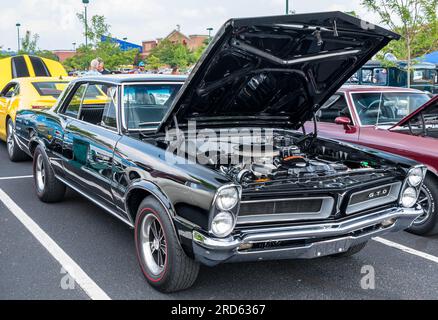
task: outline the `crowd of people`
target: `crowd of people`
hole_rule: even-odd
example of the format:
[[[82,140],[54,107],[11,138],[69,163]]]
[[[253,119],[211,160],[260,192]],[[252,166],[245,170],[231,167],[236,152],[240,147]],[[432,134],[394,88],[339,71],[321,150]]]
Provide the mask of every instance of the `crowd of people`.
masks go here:
[[[96,58],[91,61],[90,64],[88,71],[83,74],[85,75],[90,76],[105,75],[111,74],[115,73],[106,69],[104,61],[100,58]],[[148,71],[145,67],[145,63],[141,61],[130,73],[133,74],[139,74],[158,73],[162,73],[158,70]],[[171,74],[176,75],[180,74],[179,70],[177,66],[172,66],[170,75]]]

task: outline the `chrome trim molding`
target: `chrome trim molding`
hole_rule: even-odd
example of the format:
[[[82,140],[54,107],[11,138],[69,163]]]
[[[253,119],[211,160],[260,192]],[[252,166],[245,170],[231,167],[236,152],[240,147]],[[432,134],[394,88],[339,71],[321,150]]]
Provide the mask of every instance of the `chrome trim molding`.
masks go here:
[[[406,229],[423,213],[423,209],[406,209],[395,207],[367,215],[349,219],[345,221],[319,224],[283,227],[273,227],[262,229],[246,229],[235,235],[225,239],[211,238],[197,231],[193,231],[193,247],[196,259],[212,266],[225,262],[268,260],[303,258],[314,258],[344,252],[354,245],[365,242],[374,237]],[[310,241],[293,245],[276,247],[252,249],[241,249],[248,245],[259,243],[266,243],[291,240],[306,240]]]

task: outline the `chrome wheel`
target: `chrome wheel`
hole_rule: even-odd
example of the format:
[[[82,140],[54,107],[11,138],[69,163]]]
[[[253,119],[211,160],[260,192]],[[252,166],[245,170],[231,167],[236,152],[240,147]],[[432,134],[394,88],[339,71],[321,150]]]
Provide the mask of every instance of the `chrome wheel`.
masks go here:
[[[431,214],[432,202],[432,200],[428,192],[422,187],[420,191],[420,192],[417,204],[421,206],[424,211],[424,213],[418,218],[414,221],[414,225],[420,225],[427,221],[429,218]]]
[[[13,126],[12,121],[8,121],[7,138],[7,147],[9,155],[12,156],[14,150],[15,140],[14,142],[13,131]]]
[[[166,240],[163,229],[159,220],[152,214],[148,214],[144,219],[141,225],[140,234],[140,238],[141,248],[143,259],[146,265],[151,273],[156,276],[160,275],[165,269],[167,261],[167,245]]]
[[[45,168],[43,158],[44,157],[40,154],[38,154],[38,156],[36,160],[35,174],[37,187],[39,191],[43,191],[45,187],[46,177]]]

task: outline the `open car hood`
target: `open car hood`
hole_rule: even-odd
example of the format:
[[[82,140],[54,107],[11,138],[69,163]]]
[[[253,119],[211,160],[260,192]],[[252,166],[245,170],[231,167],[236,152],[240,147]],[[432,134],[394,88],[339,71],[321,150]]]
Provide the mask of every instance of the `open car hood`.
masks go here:
[[[427,102],[422,106],[404,118],[398,123],[389,129],[390,130],[391,130],[398,127],[402,127],[408,124],[410,120],[414,118],[421,113],[426,114],[428,113],[428,110],[432,110],[432,108],[436,108],[438,103],[438,96],[436,96]]]
[[[297,129],[306,121],[310,120],[313,115],[328,98],[362,66],[393,39],[399,39],[399,35],[341,12],[320,13],[252,18],[232,19],[225,23],[214,38],[177,96],[158,129],[159,133],[176,126],[183,127],[191,120],[196,120],[198,125],[210,126],[227,124],[236,126],[256,124],[277,127]]]

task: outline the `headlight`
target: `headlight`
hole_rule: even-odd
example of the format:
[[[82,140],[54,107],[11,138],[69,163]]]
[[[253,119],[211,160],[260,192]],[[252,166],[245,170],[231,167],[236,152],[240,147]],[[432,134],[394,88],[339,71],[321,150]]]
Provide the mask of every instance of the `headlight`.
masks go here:
[[[234,227],[234,217],[231,213],[227,212],[221,212],[215,216],[212,221],[211,226],[211,230],[214,235],[218,237],[225,237],[227,236],[233,231]]]
[[[408,176],[408,181],[410,185],[410,186],[415,187],[419,186],[423,180],[424,176],[424,173],[422,168],[419,167],[411,169]]]
[[[416,189],[412,188],[413,187],[408,187],[403,191],[401,199],[401,204],[406,208],[410,208],[414,206],[416,204],[417,200],[417,193]]]
[[[230,210],[236,206],[239,200],[239,193],[236,187],[228,187],[220,190],[219,191],[217,195],[216,202],[216,206],[217,206],[219,210],[226,211]]]

